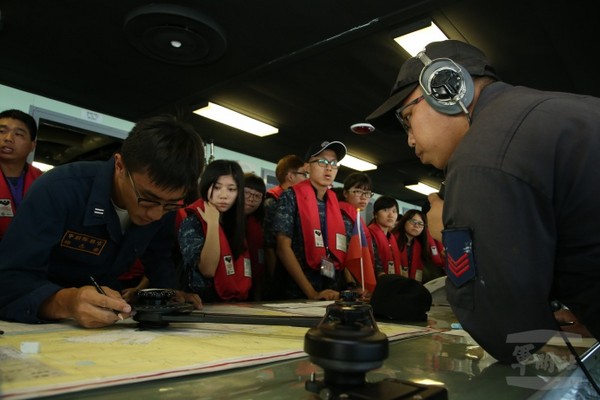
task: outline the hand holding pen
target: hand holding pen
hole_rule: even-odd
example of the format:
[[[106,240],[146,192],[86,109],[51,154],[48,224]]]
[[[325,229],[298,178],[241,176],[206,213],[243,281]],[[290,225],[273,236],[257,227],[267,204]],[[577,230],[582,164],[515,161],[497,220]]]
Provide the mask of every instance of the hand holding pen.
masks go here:
[[[108,299],[112,299],[105,291],[97,282],[92,275],[91,277],[90,275],[90,279],[95,288],[98,293],[103,295],[107,297]],[[110,307],[103,307],[112,310],[113,313],[117,316],[119,320],[123,320],[124,319],[122,314],[121,311],[115,309]],[[127,306],[130,311],[130,307],[128,304]]]

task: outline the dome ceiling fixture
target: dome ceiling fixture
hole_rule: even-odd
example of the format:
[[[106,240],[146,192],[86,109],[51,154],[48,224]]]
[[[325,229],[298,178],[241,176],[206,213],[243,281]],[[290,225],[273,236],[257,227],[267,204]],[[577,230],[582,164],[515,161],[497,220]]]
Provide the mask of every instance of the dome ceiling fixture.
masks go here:
[[[375,128],[372,124],[368,123],[356,123],[350,126],[350,130],[354,133],[358,135],[364,135],[372,133],[375,129]]]
[[[150,4],[135,9],[127,15],[123,28],[129,42],[140,52],[155,59],[172,64],[183,65],[194,65],[207,64],[216,60],[224,54],[227,44],[224,32],[217,23],[197,10],[184,6],[169,4]]]

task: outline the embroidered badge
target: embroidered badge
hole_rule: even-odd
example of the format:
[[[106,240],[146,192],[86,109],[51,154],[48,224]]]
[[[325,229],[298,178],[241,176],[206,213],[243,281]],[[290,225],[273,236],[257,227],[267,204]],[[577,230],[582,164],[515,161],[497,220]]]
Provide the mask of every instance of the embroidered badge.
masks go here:
[[[471,233],[469,229],[451,229],[442,231],[444,246],[446,250],[446,271],[448,277],[456,287],[460,287],[477,275],[473,255]]]
[[[84,234],[78,233],[68,230],[67,230],[63,236],[60,246],[63,247],[78,251],[89,253],[95,255],[100,255],[104,248],[108,240],[94,237]]]

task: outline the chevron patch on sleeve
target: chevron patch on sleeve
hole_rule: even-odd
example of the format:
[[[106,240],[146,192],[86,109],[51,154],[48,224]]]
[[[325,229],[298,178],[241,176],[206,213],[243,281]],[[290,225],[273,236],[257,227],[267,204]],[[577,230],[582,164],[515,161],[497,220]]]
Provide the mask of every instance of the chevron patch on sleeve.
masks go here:
[[[446,252],[446,270],[447,276],[456,287],[460,287],[476,276],[476,269],[474,260],[471,233],[470,229],[467,228],[463,229],[451,229],[443,231],[443,242]]]

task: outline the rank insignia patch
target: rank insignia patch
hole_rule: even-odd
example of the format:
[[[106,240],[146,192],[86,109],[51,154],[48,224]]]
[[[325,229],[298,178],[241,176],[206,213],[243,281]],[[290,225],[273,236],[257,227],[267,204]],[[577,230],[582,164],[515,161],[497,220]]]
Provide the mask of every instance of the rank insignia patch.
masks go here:
[[[472,241],[470,229],[451,229],[442,231],[444,246],[446,250],[446,270],[447,276],[455,286],[460,287],[477,275],[472,248]]]

